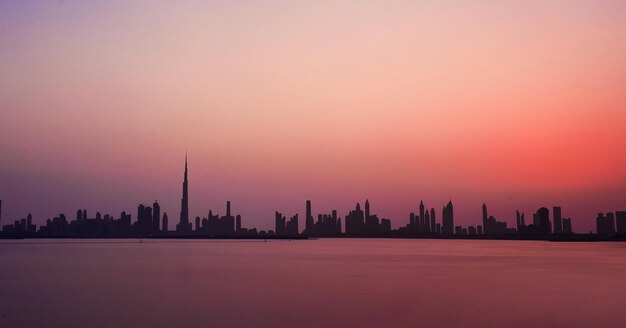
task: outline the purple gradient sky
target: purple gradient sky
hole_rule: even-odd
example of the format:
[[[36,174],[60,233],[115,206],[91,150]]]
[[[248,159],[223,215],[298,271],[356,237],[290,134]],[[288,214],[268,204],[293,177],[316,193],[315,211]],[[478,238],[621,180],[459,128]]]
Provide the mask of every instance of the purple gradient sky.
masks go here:
[[[483,200],[497,218],[513,223],[515,208],[530,214],[540,206],[562,205],[564,217],[572,217],[575,231],[593,230],[596,212],[626,209],[626,1],[430,1],[270,1],[0,1],[0,197],[3,201],[3,224],[32,212],[38,225],[61,211],[72,217],[78,207],[117,215],[124,209],[135,215],[137,203],[159,201],[174,223],[178,220],[184,152],[190,155],[190,214],[205,216],[209,208],[224,214],[224,203],[229,198],[247,227],[272,228],[274,210],[303,216],[305,200],[312,199],[315,213],[338,209],[342,216],[357,202],[369,198],[375,213],[392,219],[394,228],[405,224],[421,198],[438,213],[449,198],[454,201],[456,224],[478,224]]]

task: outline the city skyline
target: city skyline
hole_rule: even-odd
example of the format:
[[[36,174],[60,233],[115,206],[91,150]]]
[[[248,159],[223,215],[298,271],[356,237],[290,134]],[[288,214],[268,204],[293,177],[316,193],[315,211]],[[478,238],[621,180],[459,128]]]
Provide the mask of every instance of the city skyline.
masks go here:
[[[294,214],[299,214],[304,217],[306,211],[297,210],[301,206],[290,204],[280,207],[269,205],[265,208],[270,208],[271,212],[267,215],[255,214],[254,208],[247,212],[253,214],[247,216],[253,219],[262,230],[267,230],[273,226],[270,219],[274,217],[274,211],[284,212],[289,215]],[[71,211],[56,210],[52,209],[43,214],[39,213],[28,208],[20,209],[11,208],[11,204],[3,199],[3,218],[7,219],[8,216],[17,217],[24,217],[26,214],[35,212],[35,223],[39,224],[44,223],[46,218],[50,218],[60,213],[71,213]],[[619,211],[620,207],[612,208],[598,208],[591,211],[592,215],[587,217],[571,213],[569,216],[576,219],[577,225],[581,228],[575,229],[577,233],[582,233],[596,230],[596,218],[598,213]],[[543,206],[552,207],[552,205],[545,202],[538,202],[535,206],[531,205],[524,208],[513,208],[502,210],[502,207],[498,213],[504,212],[504,215],[496,214],[499,221],[504,221],[510,226],[516,225],[516,212],[521,211],[526,213],[530,213],[535,209]],[[481,208],[479,202],[469,209],[465,208],[465,213],[470,212],[474,214],[469,217],[462,215],[456,217],[465,225],[476,225],[481,217]],[[353,206],[349,203],[343,204],[328,202],[320,209],[320,213],[325,212],[339,211],[347,213]],[[411,221],[406,214],[411,212],[413,207],[418,207],[413,205],[409,205],[405,213],[398,217],[384,216],[392,218],[392,226],[394,229],[403,226]],[[192,214],[187,214],[189,224],[193,223],[190,218],[194,218],[199,215],[201,216],[206,214],[204,208],[208,205],[201,204],[192,209]],[[113,211],[100,207],[96,207],[98,212],[107,213],[114,213]],[[182,212],[180,206],[178,209],[170,207],[169,214]],[[176,230],[180,217],[177,215],[173,226],[171,230]],[[216,201],[207,201],[211,204],[211,208],[220,206]],[[230,198],[219,197],[224,200],[222,203],[232,200]],[[124,207],[116,206],[123,211],[129,209]],[[352,203],[362,202],[364,200],[356,199]],[[423,202],[428,197],[422,197],[419,202]],[[171,200],[163,202],[164,203],[172,203]],[[77,210],[73,207],[70,207],[69,210]],[[180,204],[183,202],[183,198],[178,203]],[[417,196],[414,203],[418,202]],[[155,199],[159,199],[159,197],[152,197]],[[52,208],[55,206],[50,206],[47,208]],[[93,208],[92,205],[87,207]],[[444,200],[443,204],[447,203]],[[169,224],[172,224],[171,219]],[[13,213],[20,213],[16,215]],[[305,223],[303,220],[303,227]],[[367,197],[362,199],[368,199]],[[296,208],[294,210],[288,210]],[[468,204],[463,205],[468,206]],[[452,199],[447,200],[451,201]]]
[[[445,204],[452,198],[460,221],[466,225],[482,219],[481,204],[486,202],[497,219],[515,225],[515,209],[528,213],[558,204],[569,211],[579,231],[594,230],[598,210],[618,210],[626,201],[626,92],[624,1],[469,2],[297,1],[270,0],[262,4],[248,1],[129,2],[116,0],[104,2],[13,1],[0,3],[0,61],[4,63],[0,81],[0,193],[6,217],[18,217],[30,210],[36,221],[60,211],[71,213],[78,206],[118,213],[148,199],[159,199],[174,221],[178,220],[180,181],[172,173],[180,169],[179,155],[187,149],[194,159],[194,183],[189,186],[190,217],[203,214],[199,209],[222,206],[229,199],[236,201],[241,214],[257,226],[271,227],[275,211],[295,213],[301,200],[312,199],[322,213],[347,213],[357,201],[375,200],[380,214],[391,219],[397,229],[420,198],[429,204]]]
[[[280,211],[275,211],[274,230],[263,230],[252,227],[246,228],[242,226],[242,215],[231,215],[231,201],[226,201],[226,215],[220,216],[209,209],[206,217],[196,216],[194,222],[189,218],[188,160],[185,154],[179,222],[171,232],[169,228],[169,219],[166,211],[161,218],[161,207],[156,200],[151,207],[142,203],[138,206],[136,220],[132,220],[132,215],[122,211],[118,219],[107,213],[96,212],[95,218],[89,218],[87,209],[78,209],[75,221],[68,220],[64,213],[46,220],[46,224],[38,228],[30,212],[26,218],[10,220],[8,224],[2,224],[2,202],[0,199],[0,235],[7,237],[197,237],[293,237],[300,235],[307,237],[341,236],[372,237],[419,237],[454,238],[473,237],[525,239],[558,237],[576,234],[571,219],[562,216],[561,206],[552,206],[552,216],[549,208],[541,207],[532,216],[532,221],[525,222],[525,213],[516,209],[516,226],[511,226],[505,221],[498,221],[494,216],[490,215],[486,204],[482,203],[482,224],[463,226],[454,222],[454,207],[451,199],[441,210],[441,222],[437,221],[435,208],[427,209],[421,199],[417,212],[410,212],[408,224],[393,229],[390,219],[378,216],[371,211],[369,199],[365,200],[363,210],[359,202],[342,220],[336,209],[330,214],[319,213],[316,221],[313,214],[311,199],[306,201],[304,228],[299,230],[299,213],[295,213],[288,221]],[[617,235],[626,235],[626,210],[613,212],[599,212],[596,221],[596,235],[601,238],[612,238]]]

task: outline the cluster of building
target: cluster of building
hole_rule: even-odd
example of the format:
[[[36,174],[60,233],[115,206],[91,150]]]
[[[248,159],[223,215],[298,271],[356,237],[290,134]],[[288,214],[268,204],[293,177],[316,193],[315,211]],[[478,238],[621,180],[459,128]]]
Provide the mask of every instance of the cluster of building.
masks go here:
[[[3,234],[10,235],[14,235],[18,234],[25,235],[33,235],[37,232],[36,225],[32,224],[32,215],[29,213],[26,218],[23,218],[19,220],[14,220],[14,224],[4,225],[2,231]],[[1,221],[1,215],[2,201],[0,201],[0,223]]]
[[[311,201],[307,199],[306,204],[306,215],[305,228],[303,232],[304,234],[314,236],[328,236],[337,235],[341,234],[342,229],[341,226],[341,220],[338,216],[336,210],[334,210],[329,214],[318,214],[317,222],[316,220],[315,222],[312,213],[311,205]]]
[[[525,220],[523,212],[521,215],[517,211],[517,225],[518,223],[517,232],[525,234],[569,234],[573,233],[572,229],[571,220],[570,218],[562,218],[561,213],[561,207],[553,207],[553,226],[550,220],[550,212],[548,208],[542,207],[533,214],[533,223],[528,225],[525,224]]]
[[[345,233],[349,235],[378,235],[390,232],[391,230],[391,221],[385,218],[379,219],[377,215],[371,214],[370,209],[370,204],[368,200],[365,201],[364,211],[360,209],[360,204],[357,202],[355,209],[350,211],[345,218]]]
[[[561,207],[553,207],[554,219],[554,229],[553,231],[548,208],[541,207],[533,216],[533,223],[526,226],[524,214],[516,210],[517,222],[517,227],[508,227],[506,221],[499,221],[493,216],[488,214],[488,210],[486,204],[482,204],[482,225],[464,227],[454,225],[454,210],[452,202],[450,200],[447,205],[442,209],[442,222],[438,223],[436,220],[435,208],[426,209],[422,201],[420,202],[419,209],[419,213],[410,213],[409,219],[409,223],[404,227],[399,228],[398,231],[404,234],[433,235],[440,235],[449,236],[454,235],[461,236],[465,235],[474,236],[482,235],[487,236],[497,236],[518,235],[535,236],[555,234],[573,234],[572,230],[571,219],[561,217]]]
[[[140,203],[137,210],[137,218],[136,222],[131,222],[131,215],[123,211],[117,219],[108,214],[103,215],[98,211],[93,218],[88,218],[87,209],[78,209],[75,220],[69,221],[63,213],[46,221],[46,224],[37,229],[36,225],[32,224],[32,215],[28,214],[27,218],[17,221],[11,225],[5,225],[2,230],[4,234],[27,237],[133,237],[179,235],[195,235],[218,236],[257,235],[256,229],[241,228],[241,215],[234,216],[230,215],[230,202],[227,202],[227,212],[225,216],[214,215],[209,210],[209,218],[196,217],[195,229],[188,224],[189,230],[181,231],[170,231],[168,227],[168,217],[167,213],[160,214],[160,205],[155,201],[150,207]],[[178,224],[178,228],[185,226]]]
[[[626,211],[616,211],[615,215],[611,212],[606,213],[606,215],[603,213],[599,213],[596,219],[597,233],[601,235],[605,235],[626,234]]]
[[[291,236],[298,235],[299,233],[298,218],[298,214],[296,214],[287,221],[285,216],[280,213],[281,212],[275,211],[275,228],[274,233],[278,236]]]
[[[301,235],[308,236],[426,236],[443,237],[482,236],[486,238],[504,236],[522,237],[529,236],[565,236],[573,234],[571,218],[562,218],[561,207],[553,207],[551,222],[549,208],[540,207],[533,215],[533,223],[526,225],[524,213],[516,212],[516,227],[507,227],[506,221],[499,221],[489,213],[485,203],[482,207],[482,225],[464,227],[454,225],[454,207],[450,200],[442,209],[441,222],[437,222],[437,216],[434,208],[427,209],[423,202],[419,202],[419,213],[410,212],[408,224],[396,230],[391,230],[391,221],[371,213],[369,200],[365,201],[363,210],[359,204],[344,217],[344,229],[335,209],[330,214],[318,214],[316,221],[312,213],[310,200],[306,201],[305,229],[300,233],[297,213],[288,220],[279,212],[275,212],[275,229],[266,232],[243,228],[241,224],[242,219],[240,215],[232,215],[230,201],[226,202],[226,214],[222,216],[215,214],[210,210],[207,217],[196,217],[194,226],[189,219],[189,206],[187,158],[185,164],[179,222],[174,231],[170,231],[167,213],[161,214],[160,204],[155,201],[151,206],[140,204],[137,209],[137,220],[132,222],[131,215],[123,211],[117,219],[107,214],[102,215],[98,212],[90,219],[86,209],[79,209],[76,214],[76,219],[70,222],[63,214],[48,220],[38,229],[32,222],[32,215],[2,227],[2,236],[15,237],[135,237],[152,236],[161,237],[176,236],[180,237],[193,236],[220,237],[243,236],[281,236],[292,237]],[[610,236],[618,234],[626,235],[626,212],[620,211],[615,213],[597,214],[597,235]],[[0,223],[2,215],[2,204],[0,200]]]
[[[198,215],[195,219],[195,231],[209,235],[231,236],[243,232],[243,230],[248,230],[241,227],[241,215],[232,216],[231,211],[230,201],[227,201],[226,208],[226,215],[222,216],[215,214],[210,210],[207,217],[200,218]],[[192,232],[190,230],[186,232]]]
[[[442,223],[437,223],[435,209],[431,208],[430,210],[426,209],[422,201],[420,201],[419,210],[418,214],[411,212],[409,216],[409,223],[404,227],[399,228],[398,231],[405,234],[436,235],[451,235],[455,233],[455,230],[459,231],[458,234],[463,233],[463,228],[459,226],[459,229],[455,229],[454,225],[454,211],[452,202],[450,201],[443,207],[442,214]]]
[[[88,218],[87,209],[78,209],[75,220],[69,222],[64,214],[47,220],[45,225],[37,229],[32,222],[32,215],[28,214],[27,218],[17,221],[11,225],[5,225],[2,230],[4,236],[23,237],[144,237],[153,236],[157,237],[176,236],[254,236],[258,234],[267,234],[263,232],[257,233],[256,229],[241,228],[241,215],[232,216],[230,208],[230,200],[227,203],[225,216],[213,215],[211,210],[206,218],[195,217],[195,229],[189,221],[188,194],[188,178],[187,163],[185,159],[185,168],[183,184],[183,196],[181,200],[181,207],[180,220],[176,227],[176,231],[169,231],[169,221],[167,213],[161,214],[161,208],[158,202],[154,202],[152,206],[140,204],[137,209],[137,218],[136,222],[131,222],[131,215],[123,211],[117,219],[107,214],[103,215],[98,211],[93,218]],[[0,220],[1,218],[1,200],[0,202]]]

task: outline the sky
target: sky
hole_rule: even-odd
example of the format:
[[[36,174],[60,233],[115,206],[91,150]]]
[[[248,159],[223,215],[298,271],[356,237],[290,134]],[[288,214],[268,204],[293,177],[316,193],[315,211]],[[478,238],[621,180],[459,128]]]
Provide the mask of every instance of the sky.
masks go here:
[[[224,215],[226,200],[231,200],[234,213],[243,215],[243,226],[272,229],[276,209],[288,217],[299,212],[302,229],[306,199],[312,200],[314,213],[326,213],[336,208],[341,216],[369,198],[373,212],[390,219],[394,228],[405,225],[421,200],[441,218],[441,208],[451,199],[455,206],[455,225],[480,225],[483,201],[493,216],[514,226],[516,208],[530,216],[540,207],[561,206],[577,232],[595,231],[596,213],[626,209],[626,1],[376,1],[368,0],[298,1],[22,1],[0,0],[0,195],[3,225],[32,213],[37,225],[61,212],[73,219],[78,207],[118,216],[123,209],[136,215],[137,204],[158,201],[173,223],[178,223],[185,152],[189,157],[190,216],[206,216],[210,209]]]

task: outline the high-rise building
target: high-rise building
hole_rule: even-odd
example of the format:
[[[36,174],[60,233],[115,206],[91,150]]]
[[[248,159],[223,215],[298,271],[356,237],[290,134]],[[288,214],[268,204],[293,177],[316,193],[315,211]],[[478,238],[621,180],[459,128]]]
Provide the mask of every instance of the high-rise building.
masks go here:
[[[128,214],[124,211],[122,211],[120,215],[121,233],[121,234],[128,235],[132,233],[131,228],[131,214]]]
[[[430,221],[431,219],[430,227],[431,233],[435,233],[436,231],[435,226],[436,228],[435,212],[434,208],[431,208],[430,213]]]
[[[235,231],[235,218],[231,213],[231,205],[230,201],[227,201],[226,207],[226,215],[222,219],[224,225],[224,229],[223,233],[227,235],[233,234]]]
[[[152,231],[157,233],[160,229],[160,218],[161,220],[160,211],[160,206],[157,201],[154,201],[152,209],[153,209],[152,214]]]
[[[315,232],[314,228],[315,224],[314,219],[311,212],[311,202],[312,201],[308,200],[306,201],[306,205],[305,232],[308,234],[314,234]]]
[[[138,218],[137,224],[138,232],[142,234],[150,234],[153,230],[153,210],[151,207],[140,204],[138,208],[138,214],[137,218]],[[97,213],[98,218],[99,213]]]
[[[30,213],[28,213],[27,217],[26,230],[28,233],[33,234],[36,232],[36,226],[32,224],[32,214]]]
[[[557,234],[561,234],[563,231],[562,226],[561,207],[555,206],[553,209],[554,229],[554,233]]]
[[[485,234],[492,234],[493,232],[489,230],[490,226],[488,222],[488,212],[487,207],[485,203],[483,203],[482,208],[482,224],[484,228],[485,226]]]
[[[454,228],[455,230],[454,224],[453,205],[451,201],[449,201],[449,203],[443,208],[442,223],[442,227],[441,229],[443,234],[447,234],[449,235],[454,234]]]
[[[622,234],[626,234],[626,211],[617,211],[615,214],[616,221],[617,233]]]
[[[191,224],[189,221],[188,196],[188,175],[187,160],[187,156],[185,156],[185,167],[184,174],[183,189],[181,203],[180,219],[179,223],[175,229],[179,232],[190,232],[192,229]]]
[[[162,225],[162,231],[167,232],[168,230],[168,218],[167,213],[165,213],[163,214]]]
[[[543,234],[549,234],[552,232],[549,214],[549,210],[545,207],[541,207],[533,216],[534,233]]]
[[[615,234],[615,222],[613,213],[610,212],[606,214],[606,217],[603,213],[599,213],[597,219],[596,218],[597,228],[597,233],[603,235],[611,235]]]
[[[275,214],[275,234],[279,236],[284,235],[285,235],[286,231],[286,219],[280,212],[276,211]]]
[[[381,218],[381,222],[380,227],[381,225],[380,231],[384,233],[390,232],[391,230],[391,221],[388,219],[383,218],[382,220]]]
[[[570,218],[566,218],[564,219],[563,220],[563,233],[566,234],[572,234],[573,231],[572,230],[571,220]]]
[[[419,211],[420,211],[419,216],[419,232],[426,232],[425,225],[425,207],[422,200],[421,202],[420,200]]]
[[[289,235],[297,235],[299,234],[298,221],[298,214],[296,214],[290,218],[286,223],[286,234]]]
[[[365,233],[365,227],[364,212],[361,210],[359,202],[358,204],[357,202],[355,210],[350,211],[348,215],[345,218],[345,230],[346,234],[361,234]]]
[[[368,234],[375,234],[380,232],[380,221],[377,215],[371,214],[370,208],[370,204],[368,200],[366,200],[365,205],[365,230],[364,232]]]

